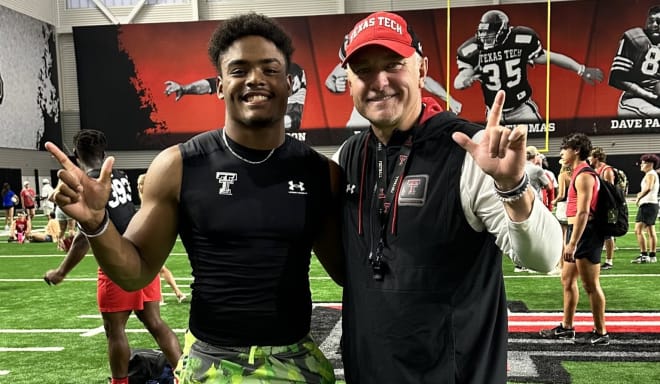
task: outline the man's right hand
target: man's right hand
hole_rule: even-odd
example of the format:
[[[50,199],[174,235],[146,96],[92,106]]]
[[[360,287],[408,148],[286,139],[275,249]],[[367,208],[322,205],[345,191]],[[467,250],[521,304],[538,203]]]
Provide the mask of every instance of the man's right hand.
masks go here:
[[[65,277],[65,275],[58,269],[52,269],[48,271],[47,271],[44,276],[43,278],[45,282],[49,285],[56,285],[63,281]]]
[[[175,94],[175,101],[177,101],[182,97],[184,93],[183,91],[183,87],[178,83],[174,81],[170,81],[168,80],[169,81],[165,81],[165,85],[166,85],[164,93],[168,96],[173,93]]]
[[[168,80],[165,83],[165,95],[169,96],[169,95],[173,93],[174,95],[174,101],[179,101],[180,98],[184,95],[183,91],[183,87],[178,83],[176,81]]]
[[[99,228],[105,216],[105,208],[111,192],[111,175],[114,158],[110,157],[106,158],[101,168],[99,178],[91,178],[71,161],[67,155],[51,142],[46,142],[45,147],[64,168],[58,171],[59,182],[49,199],[55,203],[69,216],[78,221],[84,229],[93,232]]]

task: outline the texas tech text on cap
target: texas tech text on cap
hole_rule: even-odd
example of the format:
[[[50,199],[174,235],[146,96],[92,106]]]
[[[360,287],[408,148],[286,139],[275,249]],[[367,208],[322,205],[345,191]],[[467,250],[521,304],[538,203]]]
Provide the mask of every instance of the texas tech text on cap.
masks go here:
[[[359,21],[347,35],[346,50],[346,55],[341,64],[345,66],[349,58],[358,50],[369,45],[379,45],[389,49],[404,57],[409,57],[416,51],[423,56],[422,48],[421,44],[412,30],[408,25],[404,18],[397,14],[382,11],[374,13]]]

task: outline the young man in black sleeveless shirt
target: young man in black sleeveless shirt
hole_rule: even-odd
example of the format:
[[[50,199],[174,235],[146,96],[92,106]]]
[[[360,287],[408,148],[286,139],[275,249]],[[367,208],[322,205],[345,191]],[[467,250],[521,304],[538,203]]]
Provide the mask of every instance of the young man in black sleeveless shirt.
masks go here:
[[[505,251],[519,264],[546,273],[555,266],[560,256],[561,229],[551,213],[535,198],[524,169],[526,142],[525,127],[508,129],[499,125],[504,99],[503,90],[496,97],[486,129],[443,111],[434,99],[421,97],[429,62],[422,52],[422,46],[404,19],[393,13],[377,12],[360,21],[348,35],[345,64],[354,105],[371,123],[370,129],[348,139],[336,155],[348,178],[343,230],[347,268],[343,307],[343,359],[347,383],[373,384],[506,383],[507,312],[502,271],[501,250]]]
[[[148,283],[159,271],[179,234],[189,255],[194,279],[189,324],[183,356],[176,370],[180,384],[231,381],[263,382],[334,383],[333,368],[309,336],[311,305],[308,271],[312,249],[334,280],[341,283],[343,269],[338,215],[339,167],[306,145],[285,135],[284,116],[292,86],[287,71],[293,50],[291,39],[273,20],[251,12],[224,21],[214,33],[209,44],[209,57],[218,70],[217,95],[225,104],[225,128],[200,134],[182,145],[168,148],[158,155],[147,172],[142,205],[122,237],[105,216],[112,161],[106,161],[98,179],[88,177],[71,163],[52,142],[46,146],[64,166],[59,176],[65,183],[56,195],[57,204],[80,222],[104,271],[124,289],[138,289]]]

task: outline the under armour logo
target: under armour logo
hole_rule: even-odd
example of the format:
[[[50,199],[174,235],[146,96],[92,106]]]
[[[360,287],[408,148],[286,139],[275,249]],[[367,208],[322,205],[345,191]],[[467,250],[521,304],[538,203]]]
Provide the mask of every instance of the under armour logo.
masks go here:
[[[356,189],[356,185],[354,184],[347,184],[346,187],[346,193],[349,194],[354,194]]]
[[[307,194],[306,190],[304,186],[304,182],[300,182],[296,183],[295,184],[293,180],[288,181],[289,187],[289,193],[292,194]]]
[[[237,179],[237,173],[223,172],[216,172],[216,178],[220,184],[219,195],[232,195],[231,186]]]

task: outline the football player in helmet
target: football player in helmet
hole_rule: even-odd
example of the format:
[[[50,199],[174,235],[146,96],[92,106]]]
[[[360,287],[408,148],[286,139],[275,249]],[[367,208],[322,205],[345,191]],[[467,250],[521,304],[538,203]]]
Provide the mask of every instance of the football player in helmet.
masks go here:
[[[457,57],[459,72],[454,81],[454,87],[459,90],[468,88],[476,81],[480,81],[486,107],[492,104],[496,94],[501,88],[507,95],[502,116],[502,124],[508,124],[524,122],[534,123],[543,121],[537,106],[531,98],[532,90],[528,81],[527,66],[535,64],[546,64],[547,54],[551,63],[576,72],[583,80],[592,85],[603,80],[603,72],[598,68],[590,68],[563,54],[547,51],[543,48],[538,35],[533,29],[522,26],[510,26],[508,16],[500,10],[488,10],[480,19],[476,35],[470,38],[459,47]]]
[[[288,70],[291,80],[292,92],[288,99],[287,108],[285,116],[285,129],[288,131],[298,131],[301,125],[303,109],[306,97],[306,77],[305,72],[298,64],[291,62]],[[212,94],[216,94],[217,88],[217,80],[215,76],[210,78],[202,79],[183,85],[177,82],[170,80],[165,81],[165,95],[175,94],[175,101],[177,101],[183,96],[189,94],[193,95]]]
[[[638,27],[627,30],[619,41],[619,45],[610,70],[609,85],[624,91],[619,99],[618,110],[618,115],[622,117],[643,117],[660,115],[660,6],[652,6],[647,15],[646,25],[644,29]]]

